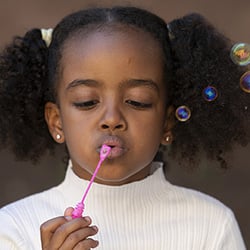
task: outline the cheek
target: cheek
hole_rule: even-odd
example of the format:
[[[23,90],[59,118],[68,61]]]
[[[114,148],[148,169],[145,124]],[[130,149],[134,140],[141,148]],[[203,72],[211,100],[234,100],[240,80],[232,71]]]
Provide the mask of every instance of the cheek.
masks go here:
[[[79,140],[80,142],[81,135],[86,129],[86,123],[84,122],[82,122],[82,117],[78,115],[75,114],[74,110],[64,109],[62,109],[61,122],[62,120],[62,128],[67,144],[73,144],[73,145],[75,144],[70,142],[73,141],[73,142]]]
[[[151,115],[145,119],[140,120],[138,119],[134,119],[133,126],[134,130],[133,136],[137,139],[134,139],[138,141],[135,143],[139,144],[139,147],[143,148],[147,148],[147,150],[149,150],[153,148],[153,151],[157,151],[162,139],[162,137],[164,133],[164,123],[163,119],[158,119],[160,118],[153,115]]]

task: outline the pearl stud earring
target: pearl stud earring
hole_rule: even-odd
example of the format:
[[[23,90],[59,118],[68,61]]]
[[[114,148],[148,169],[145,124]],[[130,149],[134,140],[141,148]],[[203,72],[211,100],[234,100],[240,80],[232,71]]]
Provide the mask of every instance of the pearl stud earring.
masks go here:
[[[61,135],[59,134],[57,134],[56,137],[57,140],[60,140],[61,139]]]

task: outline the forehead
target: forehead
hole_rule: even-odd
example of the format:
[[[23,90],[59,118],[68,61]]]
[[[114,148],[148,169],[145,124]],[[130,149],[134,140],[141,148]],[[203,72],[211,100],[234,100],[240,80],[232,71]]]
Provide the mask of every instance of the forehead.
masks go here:
[[[155,44],[158,48],[159,44],[158,43],[152,34],[138,27],[130,25],[119,23],[111,23],[109,24],[90,24],[78,29],[77,29],[70,34],[70,35],[71,36],[66,39],[66,43],[68,43],[72,41],[76,41],[80,39],[90,37],[96,34],[101,34],[107,36],[118,36],[129,37],[137,39],[143,36],[144,38],[147,37],[147,38],[150,42]]]
[[[61,67],[64,78],[71,74],[73,68],[81,70],[84,73],[91,72],[94,74],[101,71],[107,73],[113,74],[119,72],[132,74],[135,73],[139,77],[151,77],[152,75],[162,77],[163,71],[163,53],[158,41],[155,40],[149,33],[133,28],[117,29],[104,29],[85,32],[80,32],[66,41],[62,54]]]

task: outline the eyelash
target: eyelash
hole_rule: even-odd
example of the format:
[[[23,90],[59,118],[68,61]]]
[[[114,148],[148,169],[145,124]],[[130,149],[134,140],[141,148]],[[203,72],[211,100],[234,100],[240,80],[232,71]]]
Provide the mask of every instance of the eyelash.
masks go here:
[[[98,101],[94,100],[90,100],[90,101],[75,103],[73,103],[74,106],[81,109],[87,110],[95,107],[98,103]]]
[[[86,110],[94,108],[99,102],[95,100],[90,100],[90,101],[75,103],[73,103],[74,106],[80,109]],[[152,107],[152,104],[150,103],[145,103],[132,100],[127,100],[124,102],[136,109],[147,109]]]
[[[150,103],[145,103],[131,100],[127,100],[126,103],[132,106],[137,109],[147,109],[152,107],[152,104]]]

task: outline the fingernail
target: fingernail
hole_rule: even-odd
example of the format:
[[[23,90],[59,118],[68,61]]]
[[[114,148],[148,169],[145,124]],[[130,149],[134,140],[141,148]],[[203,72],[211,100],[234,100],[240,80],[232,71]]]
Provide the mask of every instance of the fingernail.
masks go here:
[[[98,227],[96,226],[92,226],[92,229],[96,231],[97,233],[98,231]]]
[[[84,220],[89,223],[91,223],[91,218],[89,216],[85,216],[87,217],[84,217]]]
[[[71,216],[65,216],[65,219],[69,221],[73,219],[72,218]]]

